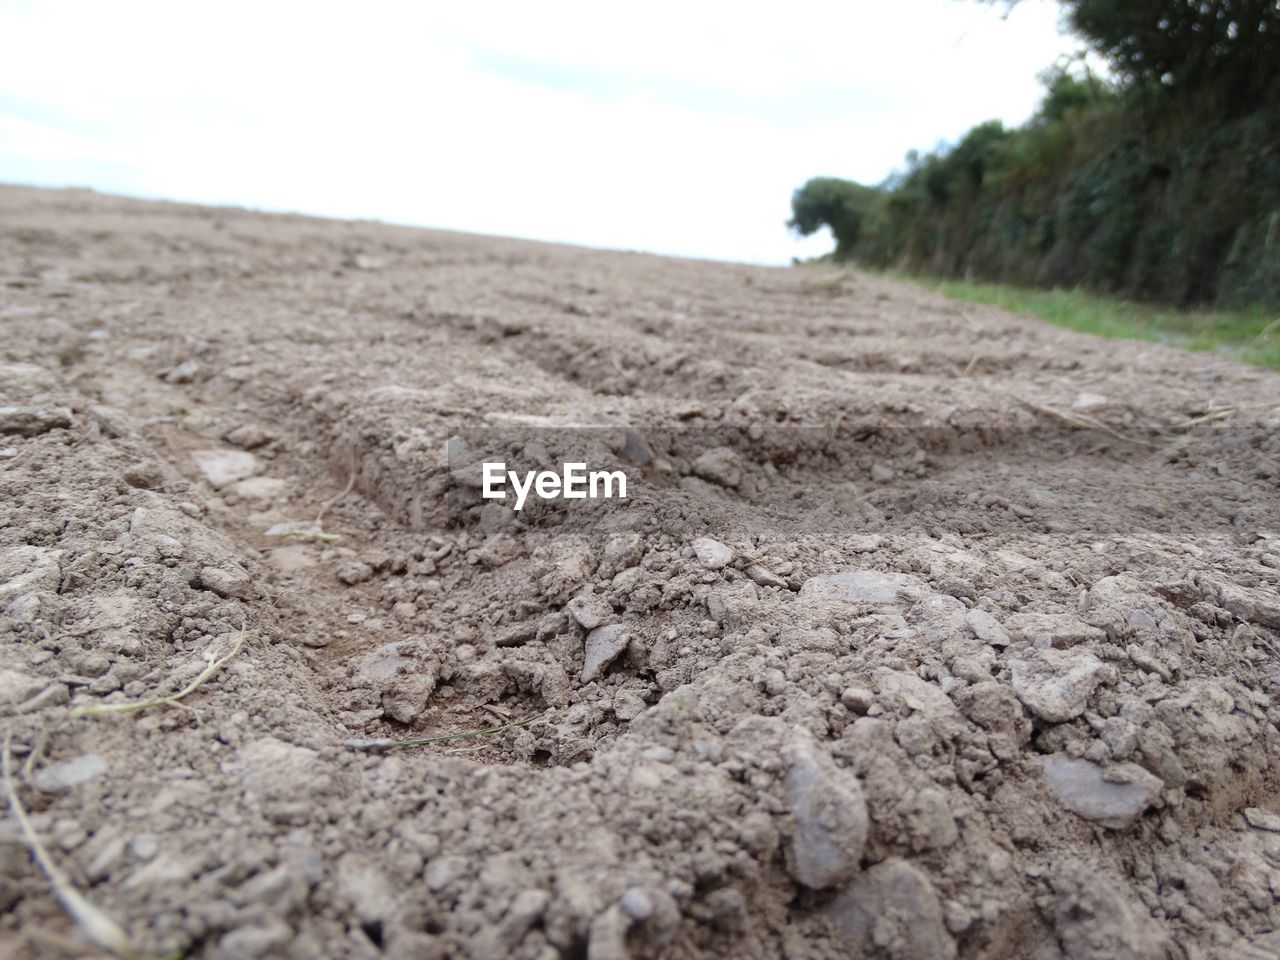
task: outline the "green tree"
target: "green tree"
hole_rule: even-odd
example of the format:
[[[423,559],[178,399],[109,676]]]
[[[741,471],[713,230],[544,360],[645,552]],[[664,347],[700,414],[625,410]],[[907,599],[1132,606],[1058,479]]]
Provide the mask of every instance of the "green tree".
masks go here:
[[[1089,72],[1081,79],[1060,65],[1047,71],[1040,76],[1046,91],[1035,118],[1042,126],[1062,120],[1070,113],[1084,111],[1108,99],[1110,92],[1107,87]]]
[[[1008,129],[996,122],[978,125],[953,145],[927,153],[909,153],[905,166],[875,190],[834,178],[813,179],[792,196],[792,227],[806,235],[828,225],[836,239],[835,257],[943,276],[977,277],[1015,284],[1079,287],[1180,304],[1280,305],[1280,48],[1280,0],[1061,0],[1068,24],[1111,65],[1111,77],[1102,81],[1077,64],[1059,64],[1041,76],[1047,89],[1038,112],[1021,127]]]
[[[1177,89],[1198,97],[1208,88],[1219,94],[1214,105],[1238,115],[1256,109],[1272,95],[1280,73],[1280,3],[1275,0],[1062,0],[1070,27],[1112,66],[1121,80]]]
[[[786,225],[802,236],[810,236],[825,226],[829,227],[836,241],[836,257],[845,257],[851,254],[880,197],[879,191],[848,180],[831,177],[814,177],[792,193],[792,216]]]
[[[1232,94],[1249,101],[1243,106],[1252,107],[1280,73],[1280,3],[1269,0],[1068,0],[1069,22],[1125,77],[1141,78],[1171,86],[1185,86],[1209,83],[1226,86]]]

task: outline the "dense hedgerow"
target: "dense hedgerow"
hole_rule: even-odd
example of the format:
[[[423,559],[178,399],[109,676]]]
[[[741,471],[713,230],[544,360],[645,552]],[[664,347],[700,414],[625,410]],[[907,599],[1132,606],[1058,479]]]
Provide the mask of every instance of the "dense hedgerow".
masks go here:
[[[792,227],[805,234],[828,225],[837,239],[836,255],[880,266],[1027,285],[1072,286],[1177,304],[1280,305],[1280,2],[1220,0],[1193,4],[1180,1],[1082,0],[1067,4],[1069,20],[1113,64],[1114,81],[1058,69],[1046,77],[1046,93],[1036,117],[1013,130],[993,121],[976,127],[954,145],[927,155],[909,155],[906,168],[876,189],[833,178],[814,179],[794,193]]]

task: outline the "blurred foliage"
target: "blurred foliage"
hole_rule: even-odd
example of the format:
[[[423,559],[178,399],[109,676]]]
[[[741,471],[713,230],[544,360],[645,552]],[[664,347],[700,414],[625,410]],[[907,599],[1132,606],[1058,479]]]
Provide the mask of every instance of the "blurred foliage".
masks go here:
[[[805,234],[829,225],[837,241],[836,255],[877,266],[1029,286],[1075,287],[1176,304],[1280,306],[1280,47],[1280,2],[1155,0],[1064,0],[1068,20],[1094,50],[1108,58],[1116,80],[1103,81],[1078,64],[1056,67],[1044,75],[1045,93],[1037,115],[1015,130],[994,121],[975,127],[956,144],[926,155],[909,154],[906,167],[876,189],[829,177],[811,181],[793,194],[793,227]]]
[[[1063,0],[1070,26],[1126,80],[1148,82],[1198,92],[1207,88],[1218,94],[1216,104],[1221,107],[1249,110],[1272,90],[1280,72],[1280,2],[1269,0]]]
[[[836,241],[836,255],[843,258],[853,252],[862,230],[880,199],[880,190],[837,178],[819,177],[810,180],[792,195],[792,216],[787,225],[805,237],[825,226],[829,227]]]

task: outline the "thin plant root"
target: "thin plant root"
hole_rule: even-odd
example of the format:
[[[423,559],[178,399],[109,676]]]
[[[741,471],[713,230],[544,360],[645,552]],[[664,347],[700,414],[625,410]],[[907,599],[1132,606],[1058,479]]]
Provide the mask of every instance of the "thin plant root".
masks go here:
[[[1280,410],[1280,404],[1267,402],[1255,404],[1225,405],[1219,406],[1211,405],[1207,408],[1205,413],[1174,425],[1173,429],[1185,430],[1202,423],[1223,420],[1240,413],[1256,411]]]
[[[391,738],[363,739],[345,740],[344,745],[349,749],[376,752],[401,747],[418,746],[469,739],[493,735],[511,729],[527,725],[540,718],[544,713],[539,713],[523,719],[496,726],[430,737],[395,740]]]
[[[314,531],[323,531],[322,522],[328,510],[348,495],[354,487],[356,476],[354,439],[349,449],[349,474],[347,483],[341,492],[336,495],[324,504],[319,511],[313,525]],[[327,535],[322,535],[316,538],[321,539]]]
[[[1224,406],[1211,409],[1204,414],[1176,424],[1173,429],[1184,430],[1203,423],[1226,419],[1237,413],[1239,408],[1232,406]]]
[[[325,532],[322,525],[324,516],[333,506],[346,497],[353,489],[356,477],[354,441],[349,450],[349,472],[347,484],[340,492],[322,505],[311,527],[303,529],[292,530],[284,534],[285,538],[307,541],[314,541],[326,543],[339,542],[343,535]]]
[[[3,748],[3,773],[4,789],[9,806],[33,858],[44,874],[62,907],[94,946],[126,960],[143,960],[144,956],[117,923],[78,892],[54,862],[36,833],[18,796],[12,777],[12,762],[9,737],[6,736]]]
[[[284,534],[286,538],[330,543],[339,541],[343,539],[341,534],[327,533],[318,529],[306,529],[302,530],[294,530]]]
[[[496,734],[511,729],[524,726],[540,718],[543,714],[539,713],[524,719],[507,723],[502,725],[430,737],[399,740],[392,741],[396,747],[414,746],[468,739]]]
[[[1079,429],[1090,429],[1099,431],[1121,441],[1154,449],[1159,449],[1159,444],[1140,438],[1130,436],[1117,431],[1096,419],[1079,414],[1070,414],[1055,408],[1035,403],[1016,396],[1017,401],[1027,408]]]
[[[243,624],[241,631],[227,652],[220,656],[213,656],[212,650],[205,652],[209,663],[192,681],[175,694],[143,700],[106,704],[95,704],[77,708],[69,713],[72,719],[112,714],[125,714],[138,712],[155,707],[166,706],[187,707],[181,701],[199,688],[223,667],[228,662],[237,655],[244,645],[246,634]]]

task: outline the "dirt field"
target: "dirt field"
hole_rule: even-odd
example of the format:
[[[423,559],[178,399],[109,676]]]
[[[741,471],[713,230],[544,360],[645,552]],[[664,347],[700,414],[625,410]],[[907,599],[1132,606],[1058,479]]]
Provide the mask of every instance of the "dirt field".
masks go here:
[[[953,958],[1274,958],[1280,954],[1280,375],[1160,346],[1094,339],[863,275],[694,262],[450,234],[0,187],[0,708],[16,794],[56,870],[126,931],[141,955],[211,958]],[[482,447],[553,462],[572,443],[633,479],[627,501],[546,504],[518,513],[479,498],[472,469]],[[95,956],[59,904],[12,809],[0,825],[0,955],[9,958]],[[95,709],[172,696],[202,680],[183,700],[133,711]],[[409,747],[388,742],[498,728],[497,732]]]

